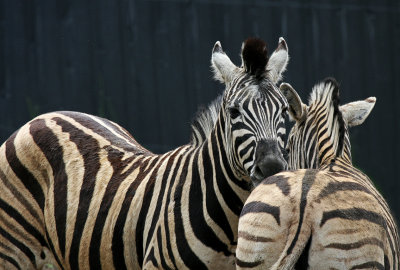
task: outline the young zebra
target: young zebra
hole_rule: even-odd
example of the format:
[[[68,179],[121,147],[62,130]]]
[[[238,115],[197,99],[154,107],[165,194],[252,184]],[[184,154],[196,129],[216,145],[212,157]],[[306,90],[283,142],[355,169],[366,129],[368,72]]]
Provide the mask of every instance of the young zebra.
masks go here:
[[[248,39],[242,49],[242,67],[234,66],[217,41],[213,49],[212,61],[215,77],[226,84],[225,93],[194,121],[191,142],[167,153],[156,155],[140,146],[125,129],[108,120],[78,112],[56,112],[39,116],[22,127],[5,142],[0,149],[0,269],[142,269],[235,269],[235,254],[239,214],[253,184],[286,168],[287,164],[281,153],[285,129],[284,116],[288,103],[276,85],[288,62],[288,48],[281,38],[277,48],[268,59],[265,43],[258,39]]]
[[[300,98],[290,85],[282,83],[281,88],[288,101],[290,115],[296,122],[289,135],[287,146],[289,153],[289,168],[298,170],[283,172],[264,180],[250,195],[243,208],[239,222],[237,257],[237,269],[399,269],[399,238],[396,225],[387,205],[368,177],[352,165],[348,127],[359,125],[367,118],[375,103],[375,98],[371,97],[363,101],[358,101],[339,106],[338,86],[335,80],[328,79],[313,88],[308,106],[302,103]]]

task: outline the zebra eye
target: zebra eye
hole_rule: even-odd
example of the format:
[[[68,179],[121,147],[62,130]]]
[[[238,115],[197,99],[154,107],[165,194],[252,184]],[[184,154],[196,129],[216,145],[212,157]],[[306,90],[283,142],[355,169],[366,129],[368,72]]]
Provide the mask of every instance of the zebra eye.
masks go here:
[[[234,119],[240,116],[241,114],[240,110],[238,108],[234,107],[230,107],[229,110],[229,112],[231,119]]]

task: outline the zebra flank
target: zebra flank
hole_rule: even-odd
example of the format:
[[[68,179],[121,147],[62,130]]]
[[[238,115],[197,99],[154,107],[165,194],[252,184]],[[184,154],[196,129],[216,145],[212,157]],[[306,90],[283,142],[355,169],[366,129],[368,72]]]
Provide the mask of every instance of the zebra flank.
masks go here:
[[[290,117],[296,122],[289,134],[287,144],[289,171],[279,173],[264,180],[252,191],[242,210],[238,227],[237,269],[400,269],[399,237],[397,226],[384,199],[366,175],[352,165],[348,127],[362,124],[373,108],[376,100],[372,97],[362,101],[353,102],[339,106],[339,87],[334,79],[329,78],[313,87],[308,106],[303,103],[294,89],[289,84],[282,84],[280,88],[288,100]]]
[[[191,142],[163,154],[154,154],[137,143],[127,131],[112,121],[83,113],[64,111],[43,114],[30,121],[13,134],[0,148],[0,269],[195,269],[234,269],[239,215],[252,186],[262,179],[286,168],[287,164],[282,155],[286,100],[276,85],[286,67],[288,59],[287,45],[281,37],[277,49],[268,58],[265,43],[258,39],[250,39],[242,45],[246,53],[243,67],[238,67],[231,62],[218,41],[214,47],[212,57],[213,74],[226,85],[225,92],[207,108],[202,110],[193,122]],[[267,159],[261,158],[259,151],[266,154]],[[265,61],[257,61],[261,54]]]

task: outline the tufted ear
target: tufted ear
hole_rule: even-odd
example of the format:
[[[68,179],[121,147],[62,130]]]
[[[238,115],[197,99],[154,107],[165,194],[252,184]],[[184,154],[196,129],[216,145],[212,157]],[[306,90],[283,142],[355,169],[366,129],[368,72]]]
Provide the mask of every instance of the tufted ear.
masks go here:
[[[271,81],[275,84],[279,82],[282,78],[282,74],[286,69],[289,59],[288,51],[288,47],[286,41],[281,37],[280,36],[278,46],[271,56],[268,62],[267,66],[268,76]]]
[[[213,70],[214,76],[215,79],[223,83],[228,83],[232,79],[234,74],[237,67],[233,64],[229,58],[225,53],[223,50],[219,41],[217,41],[214,46],[212,51],[211,66]]]
[[[346,121],[349,127],[356,126],[362,124],[366,119],[372,110],[374,106],[376,101],[376,97],[370,97],[362,101],[357,101],[349,103],[346,104],[339,107],[339,108],[342,113],[344,121]]]
[[[262,40],[258,38],[248,38],[242,45],[242,50],[241,55],[242,61],[242,65],[245,71],[246,72],[257,77],[258,77],[265,73],[266,67],[268,61],[267,48],[266,43]]]
[[[292,119],[293,119],[297,122],[301,122],[305,120],[307,113],[307,107],[306,105],[302,103],[301,99],[297,93],[290,84],[286,83],[282,83],[280,86],[280,90],[286,98],[288,102],[289,106],[289,113]]]

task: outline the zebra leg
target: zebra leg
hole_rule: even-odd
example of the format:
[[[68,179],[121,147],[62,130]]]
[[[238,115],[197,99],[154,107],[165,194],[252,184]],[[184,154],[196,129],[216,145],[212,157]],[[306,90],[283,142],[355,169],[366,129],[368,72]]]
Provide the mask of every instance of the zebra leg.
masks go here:
[[[273,237],[271,231],[274,229],[270,227],[265,231],[266,226],[262,226],[263,229],[258,231],[257,233],[253,232],[249,232],[239,231],[238,247],[236,251],[236,269],[270,269],[273,264],[278,258],[284,247],[284,242],[279,240],[279,237]],[[288,234],[286,232],[275,233],[276,236],[279,235],[283,236]],[[257,223],[253,223],[252,226],[257,227]],[[260,232],[268,232],[264,233],[260,234]]]
[[[296,240],[292,237],[286,240],[284,239],[291,235],[295,235],[295,228],[289,228],[289,230],[281,230],[273,227],[263,226],[261,230],[257,229],[258,235],[245,233],[239,231],[239,241],[241,241],[240,246],[237,251],[237,269],[307,269],[308,261],[308,256],[303,256],[303,253],[308,254],[310,236],[312,231],[308,228],[302,231],[298,239]],[[261,236],[259,232],[266,232],[266,234]],[[247,246],[244,242],[248,242]]]
[[[311,217],[314,210],[307,206],[303,216],[301,214],[301,207],[299,207],[300,203],[295,203],[292,205],[296,205],[296,212],[300,212],[289,222],[283,222],[282,227],[288,226],[288,236],[283,250],[278,260],[274,264],[271,269],[287,270],[291,269],[295,269],[299,270],[304,269],[309,269],[309,255],[312,245],[312,233],[315,229]],[[293,214],[293,212],[282,211],[282,216]],[[281,207],[283,210],[288,208]]]
[[[284,270],[297,269],[295,270],[309,269],[308,265],[308,256],[311,243],[312,239],[311,238],[311,230],[312,229],[308,228],[302,231],[298,239],[293,239],[293,241],[288,241],[284,251],[282,252],[281,256],[275,264],[270,269]]]
[[[303,175],[292,177],[291,173],[287,172],[268,178],[258,186],[253,191],[243,207],[239,221],[238,242],[238,247],[236,252],[237,262],[237,269],[292,269],[300,256],[310,237],[311,233],[311,224],[309,224],[309,218],[310,212],[306,211],[304,215],[300,215],[300,210],[301,192],[297,192],[301,187],[301,180]]]
[[[238,247],[236,251],[236,261],[237,269],[281,269],[279,268],[270,268],[283,260],[287,261],[283,255],[288,249],[289,244],[296,232],[296,225],[299,218],[294,214],[289,215],[292,211],[289,200],[280,201],[275,196],[267,197],[264,189],[253,192],[251,200],[246,203],[239,221],[238,242]]]

